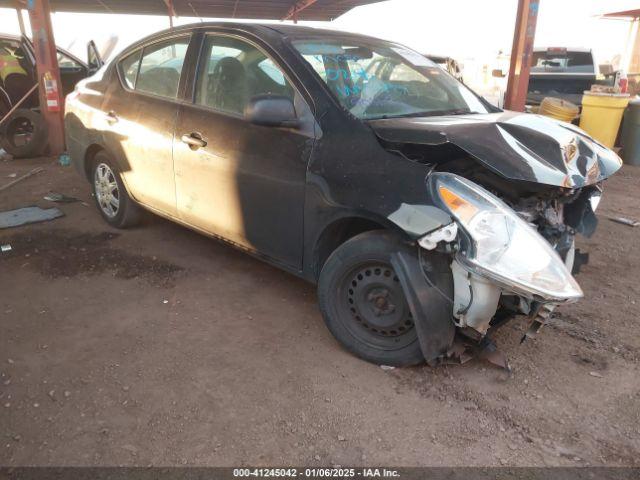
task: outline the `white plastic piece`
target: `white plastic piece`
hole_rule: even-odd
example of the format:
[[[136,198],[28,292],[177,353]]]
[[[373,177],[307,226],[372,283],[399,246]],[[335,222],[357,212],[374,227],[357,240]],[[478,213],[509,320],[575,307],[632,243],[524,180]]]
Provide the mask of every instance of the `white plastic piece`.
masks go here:
[[[457,224],[454,222],[450,224],[440,228],[420,238],[418,242],[420,246],[428,250],[432,250],[436,248],[437,244],[441,241],[448,243],[453,241],[457,237],[458,228]]]
[[[484,335],[489,328],[489,324],[496,312],[501,293],[501,289],[490,280],[469,272],[460,265],[457,260],[453,260],[451,268],[453,273],[454,289],[453,315],[458,320],[457,324],[461,327],[470,327]]]

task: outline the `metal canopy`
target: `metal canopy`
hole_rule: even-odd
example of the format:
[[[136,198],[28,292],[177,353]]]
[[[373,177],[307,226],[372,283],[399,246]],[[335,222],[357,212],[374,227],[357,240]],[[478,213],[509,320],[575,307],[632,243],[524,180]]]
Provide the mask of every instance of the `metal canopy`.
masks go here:
[[[384,0],[208,0],[90,0],[86,1],[74,0],[50,0],[51,11],[57,12],[134,14],[165,15],[172,9],[176,16],[222,18],[282,20],[287,19],[329,21],[336,18],[357,6],[379,2]],[[15,8],[17,0],[0,0],[0,7],[9,8]]]
[[[614,18],[639,18],[640,16],[640,9],[633,9],[635,10],[630,10],[618,12],[604,14],[603,17]]]

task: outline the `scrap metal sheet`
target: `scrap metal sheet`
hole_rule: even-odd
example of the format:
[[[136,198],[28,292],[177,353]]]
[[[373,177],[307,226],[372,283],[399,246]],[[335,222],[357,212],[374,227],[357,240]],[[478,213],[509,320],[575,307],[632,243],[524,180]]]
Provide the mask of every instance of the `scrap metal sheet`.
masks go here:
[[[57,208],[43,209],[39,207],[26,207],[9,211],[0,212],[0,229],[14,227],[37,222],[48,221],[64,216],[63,212]]]

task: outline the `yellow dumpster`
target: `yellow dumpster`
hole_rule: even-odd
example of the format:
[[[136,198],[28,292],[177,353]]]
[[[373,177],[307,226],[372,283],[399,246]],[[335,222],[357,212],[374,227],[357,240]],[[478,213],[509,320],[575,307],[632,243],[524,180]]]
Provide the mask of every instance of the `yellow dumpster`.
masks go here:
[[[610,148],[614,146],[624,111],[630,99],[629,94],[614,94],[585,91],[583,98],[583,108],[580,121],[580,127],[601,143]]]
[[[569,123],[579,114],[579,108],[572,103],[562,99],[553,97],[547,97],[542,100],[538,113],[547,116]]]

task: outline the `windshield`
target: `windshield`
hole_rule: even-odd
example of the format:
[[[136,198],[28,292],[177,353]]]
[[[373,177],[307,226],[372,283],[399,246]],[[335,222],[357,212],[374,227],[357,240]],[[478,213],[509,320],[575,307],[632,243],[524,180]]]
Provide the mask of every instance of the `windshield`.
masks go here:
[[[425,57],[410,49],[389,43],[357,42],[344,43],[338,40],[295,41],[293,45],[327,85],[342,106],[360,119],[388,118],[392,117],[476,113],[488,113],[488,109],[473,92]]]

